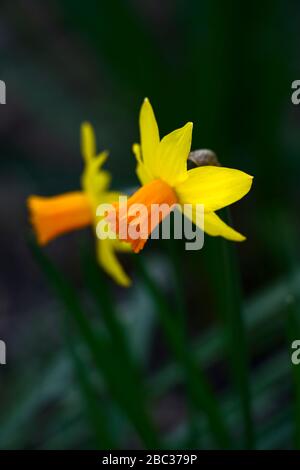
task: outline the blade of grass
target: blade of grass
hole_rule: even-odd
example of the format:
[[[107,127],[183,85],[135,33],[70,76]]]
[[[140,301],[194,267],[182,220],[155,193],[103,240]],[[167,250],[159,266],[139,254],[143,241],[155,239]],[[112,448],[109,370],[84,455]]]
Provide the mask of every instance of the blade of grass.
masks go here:
[[[182,271],[182,259],[180,247],[178,242],[174,237],[170,240],[168,240],[167,248],[169,252],[174,275],[174,292],[178,315],[178,325],[182,335],[183,348],[188,350],[189,346],[187,327],[187,320],[188,316],[182,280],[180,274]],[[190,392],[190,387],[187,390],[188,411],[189,423],[189,430],[185,447],[193,449],[199,446],[200,441],[199,436],[200,433],[197,424],[197,408],[195,409],[193,397]]]
[[[82,310],[75,291],[35,243],[31,241],[30,246],[34,256],[65,307],[66,313],[68,313],[77,326],[83,340],[90,352],[98,369],[104,376],[108,389],[125,414],[133,425],[143,444],[147,448],[158,448],[159,444],[156,432],[147,411],[142,408],[140,402],[136,400],[136,394],[131,395],[131,387],[128,387],[128,383],[124,369],[122,364],[120,364],[110,341],[96,333],[91,326],[86,316]]]
[[[259,423],[258,436],[261,441],[271,438],[274,433],[274,423],[282,413],[282,407],[277,408],[275,412],[269,413],[273,407],[274,401],[280,403],[282,398],[289,389],[287,363],[288,358],[285,350],[274,356],[259,366],[253,373],[252,379],[255,398],[254,404],[255,414],[259,419]],[[235,397],[229,389],[222,394],[222,408],[230,427],[235,434],[236,441],[240,444],[240,434],[239,430],[241,426],[239,407]],[[174,439],[175,443],[180,442],[180,435],[187,435],[186,424],[182,422],[170,437],[170,442]],[[204,433],[205,448],[212,448],[211,440]],[[200,429],[203,425],[203,418],[199,423]],[[262,448],[260,443],[257,448]]]
[[[280,244],[281,252],[284,258],[284,262],[287,272],[287,280],[285,301],[286,307],[285,311],[286,315],[286,333],[288,344],[288,350],[292,352],[291,347],[294,341],[300,339],[300,322],[299,317],[300,307],[299,296],[294,295],[293,290],[293,279],[297,273],[297,269],[299,260],[298,247],[298,234],[289,213],[281,212],[276,213],[280,229]],[[294,400],[292,404],[293,416],[293,423],[292,421],[294,447],[300,450],[300,372],[299,365],[293,364],[291,358],[290,359],[293,387],[293,396]]]
[[[43,374],[37,370],[28,377],[28,373],[21,369],[10,379],[11,386],[15,392],[10,398],[3,403],[1,418],[1,431],[0,448],[23,448],[27,445],[33,432],[30,426],[39,410],[51,401],[60,402],[62,398],[68,400],[69,391],[66,395],[66,384],[70,383],[68,379],[72,374],[69,362],[62,352],[58,352],[51,360],[43,370]],[[243,310],[245,324],[251,344],[257,344],[258,335],[265,338],[264,344],[268,349],[274,342],[267,333],[271,326],[276,328],[275,342],[282,333],[285,320],[282,312],[286,307],[287,292],[299,300],[300,282],[300,272],[298,264],[294,272],[289,276],[283,276],[272,284],[262,289],[245,302]],[[223,347],[223,339],[215,327],[206,330],[192,345],[192,352],[197,362],[201,359],[208,368],[221,355]],[[172,362],[157,373],[149,385],[152,389],[156,400],[183,380],[183,374],[178,364]],[[267,387],[271,390],[278,382],[287,380],[289,361],[284,357],[279,365],[272,359],[269,365],[269,373],[280,374],[268,382]],[[261,392],[255,389],[256,378],[252,378],[253,386],[253,396],[257,396]],[[31,328],[30,341],[34,341],[34,335],[42,333]],[[60,415],[55,414],[53,419],[55,424],[59,422]],[[265,369],[262,373],[262,378],[267,377]],[[55,440],[54,449],[60,437]],[[22,431],[26,427],[26,437]],[[52,441],[48,443],[52,447]]]
[[[124,330],[119,320],[110,291],[109,286],[94,257],[87,252],[85,252],[82,257],[83,272],[89,289],[93,296],[103,320],[112,340],[114,349],[116,353],[123,362],[123,365],[126,370],[129,382],[132,384],[135,393],[139,394],[139,399],[143,402],[146,396],[146,392],[143,385],[141,376],[136,363],[133,358]]]
[[[221,414],[218,402],[213,393],[201,369],[195,361],[189,350],[185,348],[185,344],[182,340],[182,334],[178,325],[174,319],[174,315],[169,315],[169,306],[159,288],[149,274],[140,256],[136,256],[135,259],[138,270],[143,281],[146,287],[156,303],[160,321],[169,345],[178,361],[185,371],[185,376],[187,380],[187,386],[196,406],[204,413],[208,421],[217,445],[222,448],[230,448],[230,438],[225,423]]]
[[[229,245],[228,241],[224,239],[214,240],[218,248],[213,255],[217,256],[216,261],[215,278],[219,282],[215,283],[218,309],[224,327],[225,337],[225,347],[227,351],[232,377],[237,391],[244,423],[244,446],[249,449],[255,448],[255,440],[254,429],[251,406],[251,396],[249,379],[250,375],[249,366],[248,349],[246,335],[246,329],[242,312],[242,301],[241,284],[238,266],[234,247]],[[230,224],[230,215],[228,210],[225,216],[226,221]]]
[[[138,367],[133,357],[123,328],[119,320],[110,291],[108,284],[94,257],[88,251],[84,251],[82,259],[83,270],[87,284],[99,309],[103,320],[106,326],[113,344],[113,348],[121,364],[121,369],[126,371],[126,379],[131,388],[130,393],[136,402],[140,403],[141,408],[145,410],[149,409],[148,399],[145,387],[141,376],[141,372]]]
[[[293,391],[292,414],[293,418],[292,423],[292,432],[293,438],[294,448],[300,450],[300,372],[299,365],[292,363],[291,357],[290,357],[293,386]],[[287,297],[287,314],[286,327],[288,344],[288,348],[290,349],[295,339],[300,339],[300,325],[297,313],[297,310],[295,300],[293,297]]]
[[[105,410],[102,405],[103,401],[97,395],[94,387],[90,380],[86,367],[79,354],[77,351],[77,346],[75,343],[71,326],[68,318],[66,314],[63,323],[64,336],[75,373],[77,377],[80,390],[86,410],[87,417],[95,434],[97,445],[99,449],[116,449],[120,447],[112,435],[109,424],[109,418]]]
[[[299,365],[293,364],[290,357],[292,371],[293,385],[293,391],[294,401],[292,405],[293,409],[294,443],[295,449],[300,449],[300,372]],[[287,328],[288,348],[290,349],[292,344],[294,340],[300,338],[300,326],[295,303],[294,298],[287,299]]]

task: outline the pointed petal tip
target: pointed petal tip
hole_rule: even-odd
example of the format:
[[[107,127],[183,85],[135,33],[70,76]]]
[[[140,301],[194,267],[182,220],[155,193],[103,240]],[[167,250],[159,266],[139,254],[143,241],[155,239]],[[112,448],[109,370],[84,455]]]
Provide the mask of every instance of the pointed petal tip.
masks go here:
[[[150,101],[148,97],[145,97],[142,104],[142,107],[145,107],[143,106],[148,107],[148,106],[152,107]]]
[[[150,101],[147,97],[145,98],[144,99],[142,104],[142,108],[144,108],[144,110],[152,110],[152,106]]]
[[[247,240],[247,237],[241,234],[240,235],[239,233],[240,237],[237,237],[236,241],[239,242],[243,242]]]
[[[247,174],[249,185],[249,191],[251,188],[253,183],[254,177],[254,176]]]
[[[248,179],[252,181],[254,178],[255,177],[251,175],[243,171],[242,171],[247,177]],[[240,169],[239,171],[241,171]]]
[[[192,131],[193,129],[193,122],[187,122],[184,127],[184,129],[188,131]]]

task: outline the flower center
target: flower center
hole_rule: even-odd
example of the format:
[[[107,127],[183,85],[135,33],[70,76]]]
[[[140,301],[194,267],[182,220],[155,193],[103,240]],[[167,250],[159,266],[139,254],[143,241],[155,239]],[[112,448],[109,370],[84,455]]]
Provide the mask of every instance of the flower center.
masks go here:
[[[111,223],[111,228],[116,232],[120,239],[131,243],[133,251],[137,253],[143,248],[149,236],[156,227],[163,219],[169,215],[173,207],[177,202],[177,197],[175,192],[168,184],[161,180],[157,179],[143,186],[128,199],[121,203],[113,203],[115,211],[110,212],[107,216],[107,221]]]
[[[37,235],[38,242],[43,245],[60,235],[92,224],[93,220],[93,216],[90,201],[84,192],[72,192],[52,197],[47,197],[31,196],[28,200],[28,204],[30,211],[30,218]]]

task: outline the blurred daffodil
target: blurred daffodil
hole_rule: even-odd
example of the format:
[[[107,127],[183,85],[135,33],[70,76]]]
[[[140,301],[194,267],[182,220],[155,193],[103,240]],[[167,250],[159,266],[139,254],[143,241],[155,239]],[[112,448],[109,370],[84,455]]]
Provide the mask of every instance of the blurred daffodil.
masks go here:
[[[167,204],[171,209],[174,204],[181,207],[187,203],[193,208],[200,204],[204,205],[204,227],[200,227],[208,234],[214,236],[221,236],[233,241],[242,241],[246,238],[229,226],[219,218],[215,211],[235,202],[247,194],[251,187],[253,178],[244,172],[235,169],[213,166],[203,166],[187,171],[187,160],[191,149],[192,131],[193,124],[189,122],[181,128],[170,133],[160,140],[159,131],[153,110],[149,100],[145,99],[141,108],[139,121],[140,129],[141,144],[134,144],[133,149],[137,162],[137,174],[143,186],[127,200],[127,214],[122,213],[119,205],[115,204],[118,220],[127,217],[130,223],[135,221],[130,215],[130,208],[136,204],[141,204],[147,207],[150,214],[151,204]],[[132,239],[129,235],[122,237],[132,245],[133,251],[137,253],[144,247],[147,237]],[[190,216],[195,223],[196,220],[193,209]],[[159,222],[169,213],[165,212],[161,217]],[[118,225],[114,226],[117,233]]]
[[[96,143],[93,128],[89,123],[83,123],[81,129],[81,145],[84,162],[84,170],[81,179],[81,190],[52,197],[44,197],[32,195],[28,199],[28,205],[30,213],[30,219],[35,231],[39,244],[44,245],[60,235],[91,225],[96,232],[97,221],[96,216],[96,209],[100,203],[110,203],[118,198],[119,194],[108,190],[111,179],[110,174],[101,168],[109,155],[106,151],[96,155]],[[99,263],[106,272],[119,284],[126,287],[130,285],[131,281],[124,271],[116,256],[116,251],[131,251],[130,245],[117,239],[107,238],[105,239],[97,239],[97,258]]]

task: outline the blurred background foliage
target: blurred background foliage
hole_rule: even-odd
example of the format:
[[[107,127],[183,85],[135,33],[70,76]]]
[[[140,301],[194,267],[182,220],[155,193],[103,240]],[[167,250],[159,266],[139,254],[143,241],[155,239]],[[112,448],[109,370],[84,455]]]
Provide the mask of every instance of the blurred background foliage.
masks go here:
[[[261,448],[300,448],[300,369],[290,363],[291,341],[300,339],[299,316],[300,268],[298,242],[299,237],[300,109],[291,104],[291,82],[299,77],[299,2],[278,0],[254,1],[246,4],[236,0],[113,0],[60,1],[2,0],[0,21],[1,77],[7,84],[7,106],[1,106],[1,177],[0,193],[1,233],[0,338],[7,342],[7,365],[0,368],[0,448],[130,448],[134,447]],[[191,120],[194,124],[193,148],[213,148],[223,165],[241,169],[255,176],[253,191],[232,210],[233,225],[249,238],[239,246],[206,237],[203,251],[187,252],[181,242],[150,241],[141,256],[124,256],[123,261],[135,282],[129,291],[117,287],[98,270],[93,259],[93,236],[88,229],[62,237],[41,252],[31,239],[25,200],[29,194],[54,195],[78,188],[82,164],[79,145],[80,122],[88,119],[95,126],[99,147],[111,150],[107,166],[113,173],[113,188],[126,190],[137,185],[131,146],[138,138],[138,111],[144,96],[150,97],[163,135]]]

